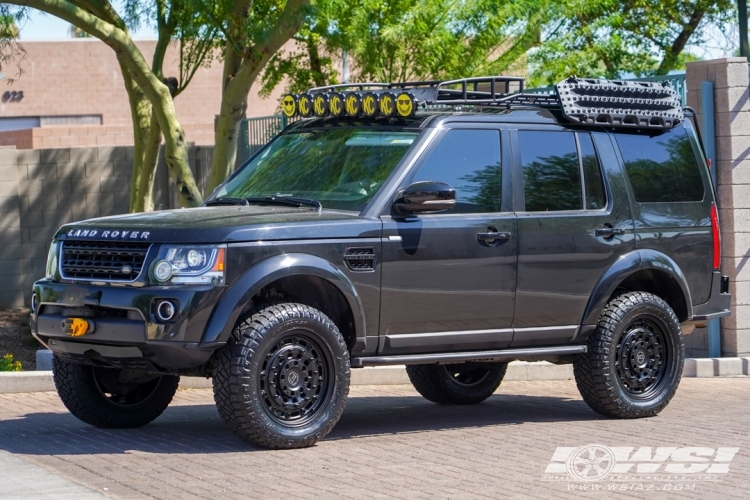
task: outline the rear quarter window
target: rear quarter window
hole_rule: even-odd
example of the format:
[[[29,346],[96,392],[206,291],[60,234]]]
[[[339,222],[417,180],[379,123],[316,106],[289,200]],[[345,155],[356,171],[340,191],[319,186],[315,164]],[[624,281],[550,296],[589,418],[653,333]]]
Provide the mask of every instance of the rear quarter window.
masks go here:
[[[640,203],[663,202],[695,202],[703,200],[705,191],[699,165],[686,130],[682,125],[668,131],[656,133],[617,133],[615,136],[625,164],[625,168],[632,187],[635,200]]]

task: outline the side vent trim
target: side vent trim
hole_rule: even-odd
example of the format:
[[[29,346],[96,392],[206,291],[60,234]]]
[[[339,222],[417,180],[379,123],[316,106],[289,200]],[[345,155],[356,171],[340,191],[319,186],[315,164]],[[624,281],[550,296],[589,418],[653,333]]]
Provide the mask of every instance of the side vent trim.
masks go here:
[[[353,272],[374,272],[375,266],[375,248],[370,246],[371,247],[350,247],[345,250],[344,260],[349,270]]]

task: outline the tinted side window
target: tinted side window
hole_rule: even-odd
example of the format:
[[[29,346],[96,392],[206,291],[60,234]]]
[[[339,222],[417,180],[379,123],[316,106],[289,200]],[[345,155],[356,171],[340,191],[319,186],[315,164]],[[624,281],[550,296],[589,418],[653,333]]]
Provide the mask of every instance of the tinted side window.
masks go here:
[[[625,167],[632,186],[635,198],[639,203],[656,202],[677,202],[700,201],[704,198],[704,188],[698,164],[685,128],[680,126],[666,132],[648,135],[619,133],[615,136],[625,163]]]
[[[585,208],[591,210],[597,210],[605,207],[605,200],[604,189],[601,170],[590,134],[586,133],[579,133],[578,137],[584,176],[584,182],[586,203]]]
[[[500,136],[497,130],[460,130],[456,129],[447,131],[437,146],[429,155],[416,173],[413,182],[424,181],[438,181],[447,183],[455,188],[457,204],[451,213],[500,212],[501,180],[500,147]]]
[[[581,210],[583,205],[580,171],[574,134],[570,132],[544,131],[519,131],[518,136],[524,181],[525,211],[548,211]]]

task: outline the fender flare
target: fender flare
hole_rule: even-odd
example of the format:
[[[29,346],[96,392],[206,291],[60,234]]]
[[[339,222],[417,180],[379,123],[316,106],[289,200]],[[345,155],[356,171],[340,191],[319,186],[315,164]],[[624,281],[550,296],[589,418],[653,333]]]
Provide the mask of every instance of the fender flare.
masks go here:
[[[281,278],[296,275],[316,276],[329,282],[343,294],[352,312],[356,337],[355,345],[364,345],[366,333],[364,310],[360,297],[351,281],[339,268],[322,258],[310,254],[292,253],[271,257],[261,261],[254,265],[237,279],[224,293],[212,312],[202,338],[201,347],[212,349],[218,344],[226,343],[238,319],[250,304],[253,296],[265,286]]]
[[[640,270],[653,269],[666,273],[677,283],[681,290],[687,309],[687,317],[692,318],[692,300],[684,273],[673,259],[663,253],[649,249],[640,249],[626,253],[613,263],[600,279],[591,296],[584,313],[581,325],[595,325],[598,321],[600,315],[608,300],[617,288],[627,277]]]

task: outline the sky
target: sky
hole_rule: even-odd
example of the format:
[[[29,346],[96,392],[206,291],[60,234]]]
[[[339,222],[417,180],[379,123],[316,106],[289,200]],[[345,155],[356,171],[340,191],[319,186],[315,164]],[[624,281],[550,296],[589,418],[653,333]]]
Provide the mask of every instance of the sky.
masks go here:
[[[65,39],[69,38],[69,23],[60,19],[31,9],[30,19],[19,26],[20,30],[21,41],[26,40],[36,40]],[[704,59],[712,59],[730,56],[737,45],[734,40],[737,29],[735,25],[722,27],[715,26],[708,29],[708,43],[703,46],[687,46],[690,52]],[[131,33],[132,37],[136,39],[150,38],[156,39],[156,32],[150,27],[142,26],[139,30]],[[727,42],[727,36],[730,37],[731,42]]]

